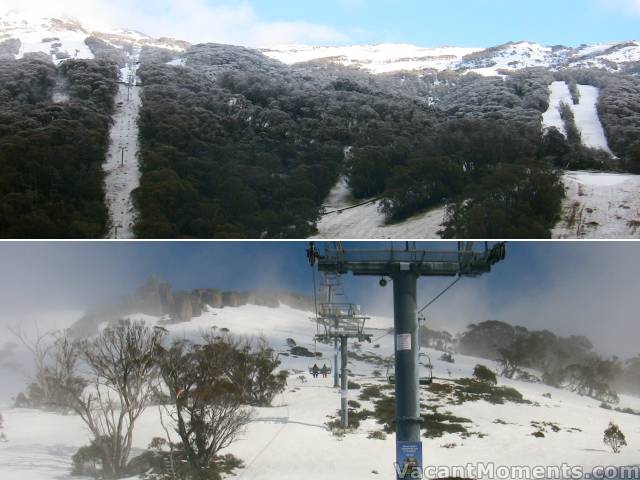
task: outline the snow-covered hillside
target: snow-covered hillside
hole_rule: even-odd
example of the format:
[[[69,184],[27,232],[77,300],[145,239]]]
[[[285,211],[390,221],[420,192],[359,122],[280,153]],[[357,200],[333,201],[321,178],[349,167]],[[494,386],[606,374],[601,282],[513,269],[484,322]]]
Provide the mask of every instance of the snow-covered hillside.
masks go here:
[[[417,215],[401,222],[387,224],[385,215],[379,211],[380,202],[375,200],[368,202],[357,201],[352,198],[345,178],[341,178],[331,191],[323,205],[325,213],[317,224],[318,232],[316,238],[332,239],[361,238],[381,239],[438,238],[438,233],[441,229],[444,221],[445,211],[443,207],[434,209]]]
[[[267,47],[260,49],[264,54],[284,63],[291,64],[316,60],[324,60],[341,64],[347,66],[359,67],[374,73],[386,73],[401,70],[419,70],[424,69],[447,70],[461,62],[464,56],[482,50],[477,48],[440,47],[434,48],[422,48],[417,46],[404,44],[381,44],[379,45],[349,46],[343,47],[321,47],[298,45],[275,47]]]
[[[564,182],[567,189],[567,196],[563,203],[562,217],[552,232],[553,238],[566,238],[617,239],[640,238],[640,175],[636,175],[594,172],[567,172],[564,176]]]
[[[323,60],[348,66],[354,66],[376,73],[385,73],[395,71],[432,69],[440,71],[445,70],[459,70],[470,71],[489,76],[497,75],[500,69],[515,70],[531,67],[545,67],[555,69],[575,67],[594,67],[617,71],[627,63],[640,61],[640,42],[632,42],[586,45],[575,48],[565,47],[549,47],[531,42],[513,42],[490,48],[465,48],[451,47],[423,48],[412,45],[400,44],[390,44],[336,47],[318,47],[295,45],[262,48],[263,54],[288,64],[317,60]]]
[[[577,67],[594,67],[617,71],[624,70],[626,63],[640,61],[640,43],[635,41],[586,45],[575,48],[559,46],[550,47],[531,42],[509,42],[492,48],[444,46],[427,48],[408,44],[353,45],[347,46],[319,46],[299,45],[265,46],[259,49],[266,55],[287,64],[319,60],[361,68],[374,73],[384,73],[406,70],[450,70],[473,71],[483,75],[497,75],[500,69],[514,70],[530,67],[546,67],[554,69]],[[29,52],[42,52],[51,56],[56,63],[68,58],[91,58],[93,54],[84,42],[87,37],[93,36],[119,48],[126,43],[141,46],[151,46],[181,52],[189,48],[188,42],[164,38],[156,39],[136,31],[115,29],[105,30],[96,29],[69,18],[43,18],[14,11],[0,18],[0,45],[7,40],[20,40],[14,55],[17,59]],[[211,42],[217,41],[212,34]]]
[[[155,39],[139,32],[115,29],[106,31],[98,31],[73,19],[64,17],[56,18],[44,18],[19,12],[11,12],[0,17],[0,43],[17,40],[16,51],[12,52],[15,58],[21,58],[27,53],[34,53],[39,52],[49,55],[56,64],[70,58],[92,59],[94,55],[85,40],[90,37],[95,37],[120,50],[126,45],[156,47],[180,52],[188,49],[189,43],[171,39]]]
[[[274,407],[257,409],[255,419],[241,439],[226,449],[245,461],[246,467],[238,473],[237,478],[266,479],[311,478],[315,480],[342,478],[392,478],[395,436],[389,435],[383,440],[368,438],[370,432],[382,430],[373,418],[363,421],[358,429],[342,438],[335,437],[324,425],[331,418],[335,418],[340,402],[339,392],[332,388],[332,379],[314,379],[308,374],[309,360],[288,355],[286,338],[292,338],[300,345],[314,350],[312,338],[317,330],[310,313],[285,307],[271,308],[247,305],[239,308],[211,309],[202,316],[186,323],[166,325],[172,335],[190,337],[212,328],[225,328],[238,335],[263,335],[276,350],[281,353],[282,367],[291,371],[287,390],[274,401]],[[499,384],[516,388],[532,403],[495,405],[485,401],[465,402],[457,406],[425,390],[422,394],[423,404],[472,420],[467,426],[472,435],[445,434],[441,438],[423,438],[426,464],[442,466],[464,465],[468,463],[494,462],[500,465],[561,465],[565,463],[590,468],[599,465],[636,465],[640,456],[640,417],[602,409],[597,401],[539,384],[500,379]],[[35,411],[2,408],[8,442],[0,444],[0,478],[34,480],[69,479],[70,456],[90,439],[88,433],[76,416],[63,416]],[[372,344],[349,345],[352,352],[375,359],[371,361],[349,359],[353,380],[363,386],[378,385],[387,388],[384,369],[374,363],[393,354],[393,337],[384,330],[372,330],[375,340]],[[456,355],[454,365],[440,361],[438,352],[425,349],[432,361],[437,384],[446,385],[456,378],[469,377],[475,365],[481,363],[495,369],[496,365],[486,360]],[[157,409],[149,408],[137,425],[134,437],[134,454],[145,448],[153,437],[161,434]],[[618,456],[607,451],[602,443],[602,433],[611,420],[619,424],[626,435],[629,446]],[[622,396],[621,406],[640,410],[640,398]],[[330,363],[332,347],[318,344],[318,350],[325,357],[319,361]],[[391,326],[391,320],[375,319],[376,326]],[[531,435],[540,428],[547,429],[543,439]],[[369,400],[358,400],[364,408],[373,409]],[[357,400],[360,392],[351,389],[350,398]],[[160,319],[144,316],[147,321],[158,323]]]

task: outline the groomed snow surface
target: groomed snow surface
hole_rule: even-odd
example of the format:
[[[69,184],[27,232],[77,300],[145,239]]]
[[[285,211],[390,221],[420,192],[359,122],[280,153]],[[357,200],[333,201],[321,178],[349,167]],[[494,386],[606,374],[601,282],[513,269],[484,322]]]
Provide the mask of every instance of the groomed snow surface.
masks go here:
[[[374,201],[352,208],[348,207],[364,203],[353,199],[349,190],[346,179],[342,177],[331,191],[324,204],[326,213],[317,224],[318,233],[315,237],[319,239],[360,239],[364,238],[379,239],[406,238],[439,238],[438,231],[442,230],[445,213],[445,208],[437,208],[410,218],[401,222],[386,225],[386,216],[379,211],[380,201]]]
[[[562,239],[578,238],[589,239],[617,239],[640,238],[640,176],[636,175],[595,172],[567,172],[564,176],[564,181],[567,191],[567,196],[563,203],[561,219],[552,232],[552,237]]]
[[[602,124],[597,111],[597,106],[599,95],[599,89],[595,87],[586,85],[578,85],[580,99],[578,104],[574,105],[568,86],[565,81],[556,81],[550,85],[550,102],[549,109],[543,115],[543,128],[555,127],[566,137],[566,128],[560,114],[560,107],[562,103],[568,105],[574,113],[576,125],[581,134],[582,142],[586,147],[603,150],[613,155],[609,147]]]
[[[562,133],[566,139],[567,134],[564,121],[561,117],[560,106],[563,102],[568,105],[572,105],[573,101],[567,83],[563,81],[555,81],[550,86],[549,108],[543,115],[543,128],[549,128],[554,127]]]
[[[116,110],[113,116],[113,124],[110,131],[110,143],[106,161],[103,167],[106,174],[105,181],[105,196],[110,215],[110,227],[108,238],[130,239],[134,237],[132,229],[135,217],[131,196],[132,191],[139,186],[140,173],[138,159],[139,144],[138,137],[138,116],[141,105],[140,90],[136,73],[138,68],[140,50],[136,49],[133,55],[128,56],[127,66],[121,70],[121,81],[116,98]]]
[[[454,466],[482,462],[494,462],[500,465],[559,465],[566,463],[591,468],[600,465],[624,466],[637,464],[640,457],[640,417],[601,409],[597,401],[551,387],[500,378],[498,383],[517,388],[533,405],[506,404],[497,406],[486,402],[468,402],[458,406],[448,404],[440,409],[473,420],[468,430],[487,434],[483,439],[473,435],[467,439],[451,434],[435,439],[423,439],[425,464],[442,466]],[[356,432],[338,440],[323,426],[331,417],[335,418],[340,402],[339,391],[332,388],[332,378],[314,380],[308,373],[310,359],[282,356],[282,368],[292,371],[286,391],[274,401],[274,407],[255,409],[256,418],[239,440],[225,450],[244,460],[246,468],[238,473],[237,478],[262,480],[306,478],[316,480],[393,478],[394,436],[390,435],[384,440],[367,439],[368,433],[382,429],[374,420],[365,420]],[[74,415],[65,416],[28,410],[2,408],[8,443],[0,443],[0,478],[30,480],[70,480],[70,457],[79,447],[88,443],[90,437],[82,422]],[[286,353],[286,338],[293,338],[298,344],[313,350],[312,338],[317,329],[309,313],[282,306],[275,309],[250,305],[237,308],[213,309],[187,323],[167,326],[174,337],[193,337],[213,326],[230,329],[232,334],[256,336],[262,333],[277,351]],[[439,361],[439,352],[426,349],[434,366],[434,377],[442,379],[469,377],[478,362],[495,369],[496,365],[486,360],[456,355],[454,365]],[[158,409],[149,408],[138,423],[134,435],[134,454],[140,453],[154,437],[161,435]],[[602,443],[602,435],[610,420],[618,423],[626,436],[629,446],[619,455],[612,454]],[[393,353],[393,335],[383,336],[386,330],[371,330],[377,341],[362,345],[361,352],[387,357]],[[359,384],[382,384],[384,379],[374,376],[375,365],[350,359],[349,369]],[[559,433],[548,432],[545,438],[534,438],[532,421],[557,423],[561,429]],[[640,398],[622,396],[621,406],[640,410]],[[332,361],[332,347],[318,344],[318,351],[324,353],[319,365]],[[371,402],[361,401],[363,407],[371,409]],[[358,391],[350,391],[350,398],[357,399]],[[456,444],[454,448],[443,448],[448,444]],[[494,423],[499,419],[507,424]]]

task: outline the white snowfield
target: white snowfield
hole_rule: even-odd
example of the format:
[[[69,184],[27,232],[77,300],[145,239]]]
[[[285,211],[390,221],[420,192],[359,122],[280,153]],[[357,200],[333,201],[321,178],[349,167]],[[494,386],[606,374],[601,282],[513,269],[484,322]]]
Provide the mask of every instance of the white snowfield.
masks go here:
[[[619,71],[619,65],[640,60],[640,43],[636,41],[584,45],[577,48],[544,46],[538,43],[522,41],[509,43],[488,49],[481,47],[473,48],[445,46],[427,48],[408,44],[392,44],[332,46],[290,45],[265,46],[259,49],[266,55],[287,64],[291,64],[316,60],[324,60],[347,66],[353,66],[377,74],[401,71],[418,71],[426,69],[471,71],[484,75],[496,76],[499,69],[514,70],[531,67],[561,68],[566,67],[593,67]],[[179,52],[184,51],[186,43],[169,39],[155,39],[139,32],[96,26],[83,25],[76,21],[65,18],[53,19],[14,11],[4,14],[0,10],[0,41],[7,38],[19,38],[23,45],[18,58],[27,52],[40,51],[51,55],[55,62],[62,60],[55,55],[66,52],[70,58],[92,58],[92,54],[84,43],[85,38],[96,33],[106,41],[116,46],[122,40],[139,45],[155,46]],[[480,54],[480,58],[467,57],[472,54]],[[119,40],[113,43],[109,39]],[[210,41],[215,42],[213,36]]]
[[[563,81],[555,81],[550,86],[550,97],[549,108],[543,115],[543,128],[556,127],[566,138],[567,134],[565,124],[561,117],[560,108],[563,103],[569,106],[574,114],[576,125],[581,135],[582,142],[586,147],[603,150],[612,155],[605,134],[603,126],[599,117],[597,107],[599,95],[599,88],[586,85],[577,85],[580,95],[579,104],[574,104],[568,85]]]
[[[564,181],[567,191],[567,196],[563,203],[561,220],[552,231],[552,237],[562,239],[578,238],[589,239],[625,239],[640,238],[640,175],[620,174],[596,172],[567,172],[564,176]]]
[[[423,439],[425,464],[441,466],[463,466],[468,463],[493,462],[499,465],[523,466],[571,464],[589,469],[599,465],[636,466],[640,457],[640,417],[601,409],[597,401],[543,385],[499,378],[499,384],[514,387],[533,403],[494,405],[484,401],[442,406],[440,410],[471,419],[470,431],[484,433],[487,437],[472,436],[466,439],[450,433],[435,439]],[[340,392],[332,387],[332,378],[313,379],[308,372],[312,360],[281,355],[282,367],[291,371],[287,390],[275,400],[274,407],[255,409],[255,419],[240,439],[225,451],[242,459],[246,466],[235,478],[263,480],[308,478],[315,480],[386,478],[393,478],[394,434],[383,440],[368,439],[368,433],[382,429],[374,420],[365,420],[357,430],[340,439],[328,432],[324,423],[335,417],[340,404]],[[0,478],[31,480],[70,480],[70,457],[81,446],[88,444],[90,434],[75,415],[64,416],[30,410],[2,408],[8,442],[0,444]],[[311,314],[286,307],[272,308],[247,305],[239,308],[213,309],[187,323],[166,326],[174,337],[193,337],[213,327],[229,329],[232,334],[256,336],[262,333],[276,351],[287,354],[286,339],[290,338],[313,351],[313,336],[317,330]],[[496,370],[496,364],[486,360],[456,355],[454,364],[440,362],[440,352],[424,349],[431,359],[437,384],[452,379],[471,376],[475,364],[482,363]],[[134,435],[134,454],[140,453],[154,437],[162,435],[157,408],[149,408],[138,423]],[[625,433],[629,446],[619,455],[612,454],[602,443],[602,435],[610,420],[616,422]],[[361,384],[384,384],[386,372],[382,367],[381,376],[374,376],[375,365],[350,359],[349,367],[355,380]],[[360,346],[360,352],[389,357],[393,352],[393,335],[384,335],[386,330],[373,330],[374,342]],[[536,438],[531,435],[536,430],[530,422],[554,422],[562,429],[556,433],[548,431],[545,438]],[[640,410],[640,398],[622,396],[621,406]],[[317,351],[324,353],[319,365],[332,360],[332,347],[318,344]],[[351,390],[348,396],[357,400],[358,390]],[[363,407],[373,409],[370,401],[360,401]],[[431,402],[429,398],[423,391],[422,402]],[[507,424],[494,423],[499,419]]]
[[[609,147],[601,121],[598,114],[597,108],[599,93],[599,88],[586,85],[578,85],[578,89],[580,94],[580,102],[576,105],[572,105],[577,125],[580,131],[583,144],[588,147],[592,148],[601,149],[613,155]]]
[[[97,36],[115,48],[122,48],[122,43],[129,43],[139,48],[144,45],[182,52],[184,43],[170,39],[156,39],[136,31],[115,29],[100,29],[87,25],[82,24],[76,20],[67,17],[53,18],[40,16],[17,11],[12,11],[6,14],[0,10],[0,42],[9,39],[19,39],[21,44],[19,52],[14,58],[20,59],[27,53],[41,52],[51,56],[52,61],[57,64],[69,59],[93,59],[94,55],[84,41],[89,37]]]
[[[561,117],[560,108],[561,104],[564,103],[570,106],[573,104],[572,98],[567,83],[563,81],[555,81],[550,86],[550,90],[549,107],[543,115],[543,119],[542,123],[544,129],[554,127],[562,133],[566,139],[567,134],[564,121]]]
[[[323,239],[359,239],[363,238],[380,239],[398,239],[439,238],[438,232],[442,229],[445,213],[445,207],[433,209],[397,223],[387,224],[385,215],[379,211],[380,201],[374,201],[352,208],[348,208],[363,203],[352,198],[345,179],[343,176],[331,191],[323,205],[327,213],[320,220],[317,225],[318,233],[314,238]]]
[[[377,45],[359,45],[339,47],[333,46],[320,47],[316,46],[290,45],[260,48],[265,55],[287,64],[292,64],[317,60],[326,60],[339,63],[346,66],[356,66],[374,73],[386,73],[403,70],[420,70],[424,69],[447,70],[460,62],[464,56],[482,50],[478,48],[463,48],[446,46],[433,48],[424,48],[413,45],[403,44],[381,44]]]
[[[376,74],[387,73],[395,71],[412,71],[430,69],[441,71],[446,70],[465,70],[488,76],[497,76],[499,70],[516,70],[532,67],[546,67],[555,69],[566,67],[594,67],[615,70],[611,62],[618,64],[640,60],[640,43],[635,41],[620,43],[585,45],[574,49],[567,47],[548,47],[532,42],[523,41],[506,44],[491,49],[477,48],[462,48],[449,46],[432,48],[425,48],[404,44],[390,44],[317,47],[319,46],[290,45],[266,47],[259,49],[266,55],[287,64],[292,64],[314,60],[324,60],[343,65],[357,67]],[[472,54],[481,54],[470,57],[466,57]]]
[[[139,144],[138,116],[141,103],[139,81],[137,74],[140,55],[140,49],[135,49],[132,55],[127,54],[127,65],[121,71],[121,82],[115,99],[116,111],[113,117],[113,124],[110,131],[110,142],[106,160],[103,167],[106,174],[105,181],[105,195],[110,217],[110,227],[108,238],[130,239],[134,237],[132,228],[135,218],[135,214],[131,196],[132,191],[139,186],[140,175],[138,158]]]

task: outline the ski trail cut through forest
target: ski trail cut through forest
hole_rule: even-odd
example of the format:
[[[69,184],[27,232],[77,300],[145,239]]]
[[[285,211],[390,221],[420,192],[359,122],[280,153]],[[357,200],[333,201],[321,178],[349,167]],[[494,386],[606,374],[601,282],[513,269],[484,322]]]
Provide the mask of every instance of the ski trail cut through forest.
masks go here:
[[[105,180],[105,195],[107,206],[109,210],[110,224],[108,238],[128,239],[133,237],[133,224],[135,220],[135,213],[131,196],[132,191],[139,186],[140,176],[138,157],[139,148],[138,133],[138,117],[141,104],[139,81],[137,77],[137,72],[141,50],[137,49],[127,59],[127,64],[121,71],[121,82],[115,99],[116,107],[110,132],[110,141],[106,161],[103,167],[106,175]]]
[[[576,126],[580,132],[583,145],[589,148],[601,149],[612,155],[597,109],[597,105],[599,97],[599,88],[586,85],[577,85],[579,96],[579,104],[574,104],[568,85],[563,81],[555,81],[550,86],[550,97],[549,108],[543,115],[543,128],[556,127],[566,138],[567,134],[564,122],[560,114],[560,107],[563,102],[570,107],[574,114]]]

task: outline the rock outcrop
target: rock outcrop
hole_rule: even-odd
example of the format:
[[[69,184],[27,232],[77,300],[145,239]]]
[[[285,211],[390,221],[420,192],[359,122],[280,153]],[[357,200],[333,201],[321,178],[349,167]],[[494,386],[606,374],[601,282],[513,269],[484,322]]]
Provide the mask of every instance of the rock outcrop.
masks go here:
[[[191,291],[174,291],[170,284],[162,281],[155,277],[150,277],[145,284],[138,288],[134,294],[126,297],[114,305],[96,308],[89,312],[74,324],[72,328],[76,335],[83,336],[90,335],[96,331],[101,324],[110,322],[131,314],[140,313],[157,317],[165,317],[166,321],[172,323],[186,322],[201,315],[210,308],[216,309],[227,308],[235,308],[247,305],[255,305],[276,308],[282,305],[301,310],[314,311],[314,301],[312,297],[290,292],[262,291],[237,292],[214,289],[195,289]]]

